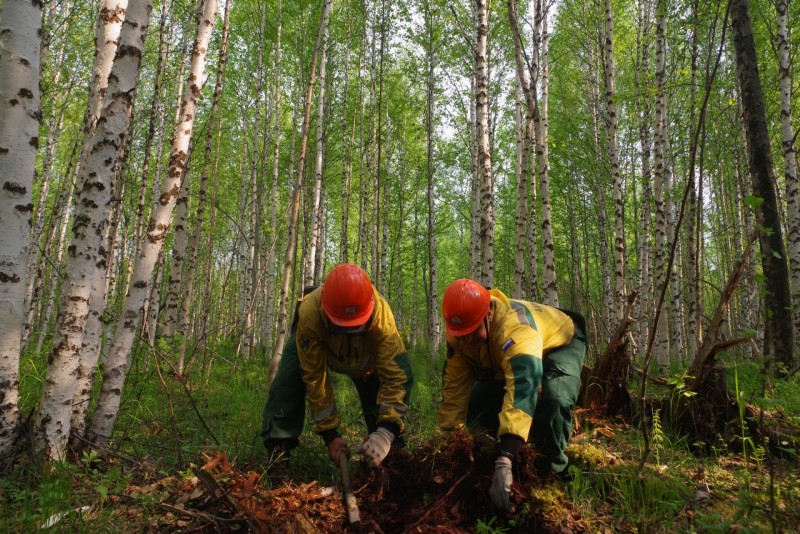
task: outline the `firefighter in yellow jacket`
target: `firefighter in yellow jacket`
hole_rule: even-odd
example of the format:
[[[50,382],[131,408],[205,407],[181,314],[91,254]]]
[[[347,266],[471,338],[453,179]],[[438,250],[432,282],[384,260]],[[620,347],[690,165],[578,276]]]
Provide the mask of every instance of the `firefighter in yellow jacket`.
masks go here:
[[[569,463],[564,452],[572,427],[572,410],[576,403],[580,387],[580,374],[586,350],[585,327],[581,315],[540,304],[510,299],[498,290],[488,290],[473,280],[461,279],[452,283],[444,293],[442,307],[446,327],[447,351],[442,402],[439,408],[440,429],[449,430],[463,425],[476,426],[497,434],[498,440],[495,474],[490,493],[493,505],[509,511],[513,460],[524,443],[530,438],[538,452],[535,466],[540,476],[563,473]]]
[[[314,431],[322,437],[332,461],[337,462],[342,451],[350,457],[350,447],[338,432],[341,421],[335,401],[330,371],[349,376],[357,390],[369,437],[355,450],[373,467],[379,465],[388,453],[393,442],[404,431],[404,421],[413,381],[410,362],[389,305],[372,285],[367,274],[356,265],[345,263],[333,268],[321,286],[304,296],[299,302],[291,335],[285,346],[277,372],[270,387],[267,403],[264,409],[261,436],[267,449],[288,451],[297,446],[304,423],[306,398],[316,426]]]

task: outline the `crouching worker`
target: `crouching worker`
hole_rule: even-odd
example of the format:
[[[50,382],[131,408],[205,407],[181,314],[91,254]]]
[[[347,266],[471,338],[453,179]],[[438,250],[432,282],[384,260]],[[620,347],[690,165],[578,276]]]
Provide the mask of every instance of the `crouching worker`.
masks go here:
[[[389,305],[372,285],[366,272],[356,265],[345,263],[337,266],[329,273],[322,286],[310,292],[299,301],[291,334],[286,344],[264,408],[261,435],[266,448],[271,451],[289,451],[297,446],[304,424],[306,397],[316,426],[315,430],[325,442],[330,459],[337,464],[342,451],[350,458],[349,446],[339,433],[340,415],[335,402],[331,371],[349,376],[356,387],[369,437],[353,452],[360,453],[370,466],[375,467],[383,461],[393,443],[402,433],[413,380],[410,362]]]
[[[474,280],[460,279],[448,286],[443,297],[442,309],[446,327],[447,352],[442,403],[439,408],[439,424],[444,431],[466,424],[496,434],[498,439],[495,475],[490,491],[491,502],[498,508],[510,511],[510,490],[512,482],[512,463],[521,447],[530,438],[538,453],[534,466],[541,477],[564,472],[569,461],[564,453],[572,427],[572,410],[576,403],[580,387],[580,374],[586,350],[585,327],[581,315],[535,303],[509,299],[499,290],[488,290]]]

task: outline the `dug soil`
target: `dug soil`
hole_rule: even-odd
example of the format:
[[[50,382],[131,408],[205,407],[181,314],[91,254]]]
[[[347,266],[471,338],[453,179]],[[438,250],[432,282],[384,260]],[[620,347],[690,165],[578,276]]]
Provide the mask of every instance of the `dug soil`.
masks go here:
[[[551,484],[553,480],[539,480],[532,467],[534,452],[525,446],[514,464],[511,501],[513,510],[509,513],[500,512],[491,505],[487,494],[492,481],[495,452],[492,438],[458,432],[412,449],[393,450],[379,467],[372,469],[354,459],[350,462],[352,485],[361,522],[351,524],[343,501],[342,485],[323,487],[316,482],[297,484],[288,479],[277,486],[265,478],[271,473],[246,472],[232,465],[224,455],[207,456],[207,464],[195,471],[195,478],[176,482],[171,488],[161,486],[159,493],[165,495],[158,508],[159,512],[148,519],[151,531],[292,533],[345,532],[396,533],[455,533],[483,531],[561,533],[583,531],[580,519],[562,507],[557,519],[530,496],[537,490]],[[133,487],[128,495],[134,498],[151,490]]]

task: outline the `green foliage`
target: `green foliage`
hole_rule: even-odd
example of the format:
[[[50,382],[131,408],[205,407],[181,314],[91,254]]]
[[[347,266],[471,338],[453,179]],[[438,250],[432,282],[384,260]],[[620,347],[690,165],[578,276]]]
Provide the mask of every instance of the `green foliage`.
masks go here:
[[[498,518],[495,516],[486,521],[482,519],[479,519],[476,525],[475,530],[476,534],[503,534],[509,531],[509,529],[497,525]]]
[[[31,532],[43,528],[51,528],[58,532],[92,532],[111,524],[113,512],[108,501],[110,496],[120,496],[130,481],[130,477],[120,466],[113,463],[104,463],[94,450],[83,454],[80,464],[57,463],[41,471],[33,465],[21,465],[7,477],[0,481],[0,496],[2,500],[4,531],[13,532]]]

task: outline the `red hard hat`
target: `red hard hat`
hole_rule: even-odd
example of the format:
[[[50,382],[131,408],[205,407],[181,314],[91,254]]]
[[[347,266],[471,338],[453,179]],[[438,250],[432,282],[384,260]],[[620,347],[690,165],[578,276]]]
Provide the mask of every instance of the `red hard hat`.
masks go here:
[[[333,268],[323,283],[321,296],[323,309],[331,322],[339,327],[355,327],[363,325],[370,317],[374,308],[374,301],[373,290],[370,279],[366,272],[356,265],[348,263],[343,263]]]
[[[449,335],[457,337],[471,333],[477,328],[488,312],[490,301],[490,295],[488,290],[476,281],[464,278],[457,280],[449,285],[445,291],[442,304],[442,310],[446,325],[446,330]]]

